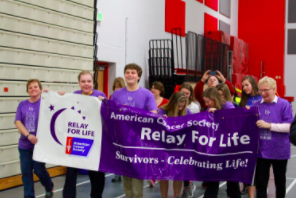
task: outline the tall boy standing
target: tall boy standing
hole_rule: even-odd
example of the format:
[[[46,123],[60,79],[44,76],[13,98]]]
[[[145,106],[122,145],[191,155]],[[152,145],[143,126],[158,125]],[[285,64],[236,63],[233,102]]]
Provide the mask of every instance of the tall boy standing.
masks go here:
[[[156,113],[158,108],[153,95],[150,91],[144,88],[139,86],[138,83],[141,77],[142,73],[142,68],[136,64],[132,63],[125,66],[124,71],[125,79],[127,86],[113,93],[111,99],[119,103],[120,104],[135,107],[146,110],[151,112]],[[123,176],[123,182],[126,198],[143,198],[143,180],[138,179],[129,177]]]

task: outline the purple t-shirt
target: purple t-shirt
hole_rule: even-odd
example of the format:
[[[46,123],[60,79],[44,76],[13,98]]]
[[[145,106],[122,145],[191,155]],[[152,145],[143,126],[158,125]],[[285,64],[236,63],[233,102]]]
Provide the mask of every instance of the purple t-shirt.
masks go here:
[[[107,98],[105,94],[102,92],[97,90],[93,90],[93,93],[89,95],[92,96],[96,97],[101,96]],[[73,93],[75,94],[82,94],[82,90],[78,90]]]
[[[222,109],[233,109],[236,107],[233,105],[234,104],[228,101],[227,101],[222,105]]]
[[[246,105],[252,107],[256,101],[257,102],[259,99],[261,101],[262,100],[262,96],[261,95],[258,95],[254,96],[249,96],[247,100]]]
[[[111,100],[113,100],[122,105],[125,105],[134,107],[142,109],[148,111],[157,110],[158,108],[154,97],[152,93],[148,90],[144,88],[140,87],[138,90],[134,91],[128,91],[126,87],[123,88],[114,92],[111,97]]]
[[[275,132],[268,129],[260,129],[260,136],[258,158],[271,159],[284,160],[290,158],[290,148],[289,133]],[[263,120],[268,123],[274,123],[278,124],[283,123],[292,123],[293,117],[291,106],[287,100],[278,97],[277,103],[273,102],[274,103],[264,103],[266,102],[261,103],[261,100],[254,103],[254,106],[257,106],[259,109],[259,114],[260,120]]]
[[[161,108],[159,108],[158,111],[158,115],[164,115],[168,113],[166,112],[165,111],[165,110]],[[186,110],[186,115],[191,115],[192,113],[187,107]]]
[[[25,100],[20,102],[17,108],[15,119],[15,121],[19,121],[23,124],[30,134],[32,134],[36,136],[38,125],[39,112],[41,99],[39,99],[39,100],[33,103],[29,102],[29,100]],[[31,143],[27,138],[27,137],[22,134],[21,135],[19,141],[18,147],[21,149],[30,149],[34,148],[34,144]]]

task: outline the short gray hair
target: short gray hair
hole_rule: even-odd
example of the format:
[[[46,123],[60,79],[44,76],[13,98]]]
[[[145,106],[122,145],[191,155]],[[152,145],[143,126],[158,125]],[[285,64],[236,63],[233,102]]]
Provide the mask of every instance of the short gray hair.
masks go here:
[[[258,85],[259,86],[262,84],[266,84],[272,88],[273,90],[273,88],[277,88],[276,82],[273,78],[266,76],[264,77],[263,78],[259,80]]]

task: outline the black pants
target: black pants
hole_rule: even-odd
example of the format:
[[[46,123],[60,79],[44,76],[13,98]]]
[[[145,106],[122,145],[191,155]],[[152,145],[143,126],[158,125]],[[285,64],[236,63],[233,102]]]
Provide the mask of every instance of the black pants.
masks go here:
[[[204,196],[204,198],[217,198],[219,189],[219,182],[207,182],[207,187]],[[227,184],[227,194],[228,194],[230,198],[241,198],[240,188],[239,187],[239,183],[237,182],[232,182],[228,181]]]
[[[91,192],[90,197],[93,198],[102,198],[105,182],[105,174],[104,172],[92,171],[88,171],[91,185]],[[69,167],[67,167],[66,178],[66,179],[63,191],[63,198],[75,198],[76,196],[76,186],[78,169]]]
[[[287,161],[289,160],[275,160],[258,158],[257,161],[256,171],[255,180],[257,192],[257,197],[260,198],[267,198],[267,190],[270,173],[270,168],[272,164],[273,169],[275,185],[276,189],[276,198],[285,198],[286,192],[286,179]]]

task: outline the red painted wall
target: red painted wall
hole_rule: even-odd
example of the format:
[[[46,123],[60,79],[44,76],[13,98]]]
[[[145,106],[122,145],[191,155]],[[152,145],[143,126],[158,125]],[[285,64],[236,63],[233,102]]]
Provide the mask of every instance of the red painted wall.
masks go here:
[[[285,37],[285,0],[239,0],[238,19],[238,37],[249,44],[249,74],[257,76],[259,79],[261,68],[260,70],[261,61],[265,61],[266,65],[266,75],[275,78],[275,76],[281,76],[281,79],[276,79],[278,87],[278,91],[281,96],[285,95],[284,78],[284,59]]]

